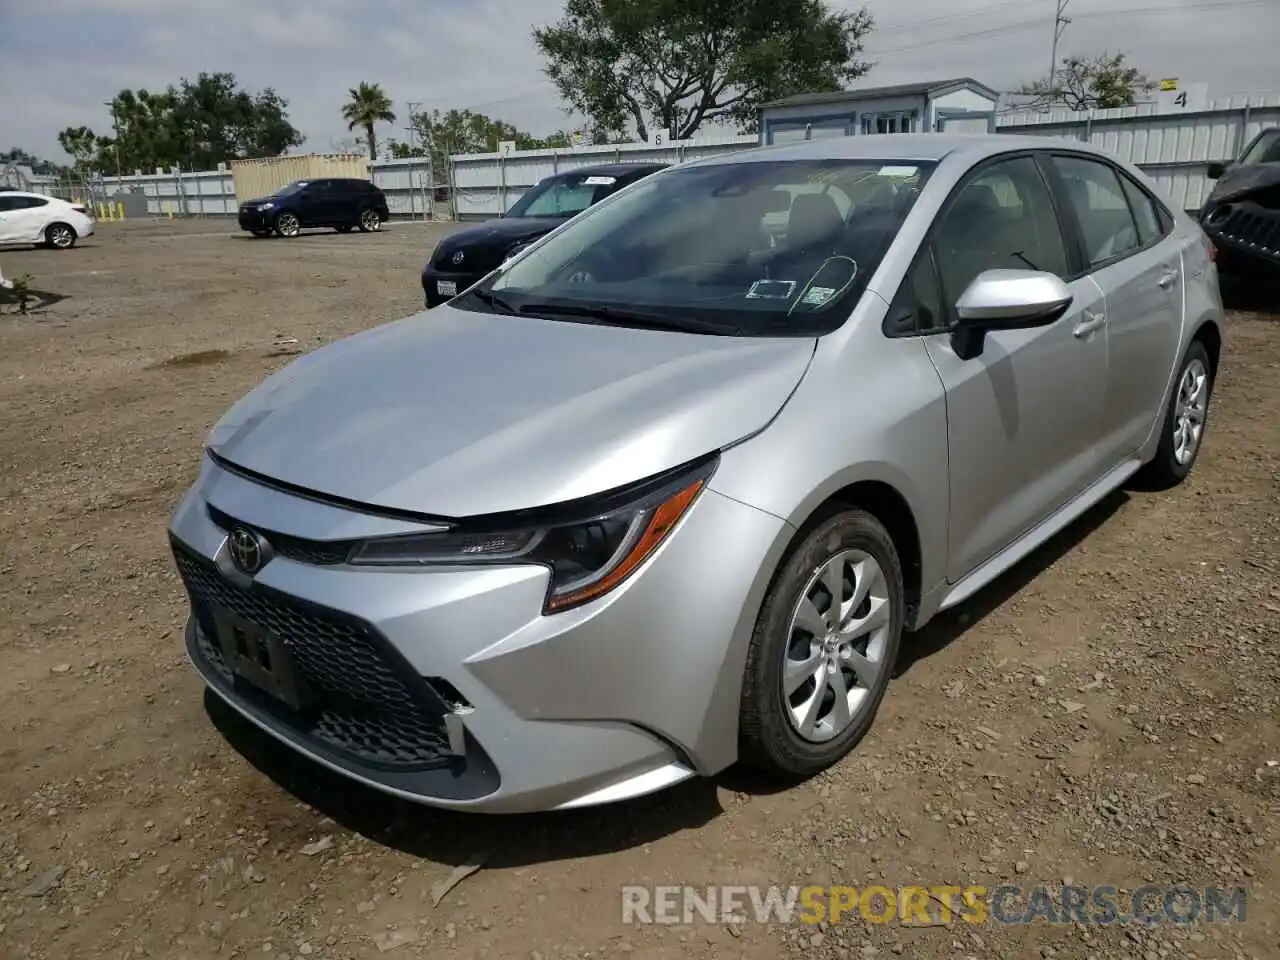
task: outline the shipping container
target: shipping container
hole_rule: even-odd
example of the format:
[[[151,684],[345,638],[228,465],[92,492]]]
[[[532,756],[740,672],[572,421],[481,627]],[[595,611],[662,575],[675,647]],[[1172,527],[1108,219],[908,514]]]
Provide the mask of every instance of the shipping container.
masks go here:
[[[336,177],[370,179],[369,161],[360,154],[331,155],[311,154],[307,155],[292,155],[260,159],[235,161],[230,164],[237,203],[265,196],[294,181]]]

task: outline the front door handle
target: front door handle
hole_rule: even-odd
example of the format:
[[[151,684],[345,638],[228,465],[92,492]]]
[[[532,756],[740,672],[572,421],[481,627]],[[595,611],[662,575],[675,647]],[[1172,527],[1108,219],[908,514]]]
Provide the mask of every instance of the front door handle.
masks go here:
[[[1106,318],[1105,313],[1096,313],[1086,310],[1083,313],[1083,319],[1073,328],[1073,335],[1079,339],[1087,338],[1095,331],[1104,325]]]
[[[1159,286],[1167,291],[1172,289],[1178,279],[1179,275],[1176,270],[1167,270],[1161,277],[1159,281]]]

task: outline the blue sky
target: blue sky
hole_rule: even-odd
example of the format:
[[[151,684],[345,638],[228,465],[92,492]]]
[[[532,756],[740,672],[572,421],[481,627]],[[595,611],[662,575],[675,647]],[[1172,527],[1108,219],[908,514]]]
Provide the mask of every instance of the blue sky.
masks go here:
[[[403,118],[406,101],[422,101],[430,108],[471,107],[540,134],[572,124],[545,78],[529,35],[534,25],[556,20],[564,0],[0,0],[0,147],[18,146],[63,161],[56,132],[69,125],[85,124],[108,133],[111,119],[103,103],[121,88],[160,88],[201,71],[233,71],[242,85],[255,91],[271,85],[290,102],[290,119],[308,136],[304,149],[328,152],[350,136],[338,114],[347,90],[363,79],[383,84]],[[1280,0],[1070,0],[1062,54],[1124,49],[1150,76],[1208,81],[1211,96],[1250,92],[1280,93],[1280,68],[1275,67],[1274,38],[1280,37]],[[867,0],[879,24],[868,43],[868,55],[879,62],[865,81],[874,85],[968,75],[1002,90],[1047,73],[1055,0]],[[861,7],[861,0],[828,0],[834,7]]]

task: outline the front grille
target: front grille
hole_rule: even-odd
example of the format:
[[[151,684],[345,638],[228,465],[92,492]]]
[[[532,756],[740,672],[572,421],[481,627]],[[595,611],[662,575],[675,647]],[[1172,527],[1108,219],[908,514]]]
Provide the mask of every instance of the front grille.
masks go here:
[[[175,545],[176,564],[190,596],[197,625],[197,641],[202,655],[228,685],[236,683],[215,639],[214,610],[223,609],[274,635],[288,648],[300,677],[314,695],[315,704],[301,715],[265,694],[240,683],[236,692],[304,736],[373,764],[394,767],[419,767],[448,764],[450,757],[447,738],[439,717],[443,705],[407,664],[398,664],[380,648],[382,641],[369,627],[333,611],[291,599],[260,586],[242,588],[223,577],[212,565]]]
[[[237,526],[244,526],[257,532],[269,542],[275,554],[301,563],[313,565],[332,565],[344,563],[356,541],[316,541],[278,533],[241,523],[222,511],[210,505],[206,508],[213,523],[226,532]]]
[[[1280,253],[1280,215],[1262,209],[1252,204],[1243,204],[1230,208],[1224,220],[1218,212],[1210,215],[1209,226],[1225,239],[1258,248],[1269,253]]]

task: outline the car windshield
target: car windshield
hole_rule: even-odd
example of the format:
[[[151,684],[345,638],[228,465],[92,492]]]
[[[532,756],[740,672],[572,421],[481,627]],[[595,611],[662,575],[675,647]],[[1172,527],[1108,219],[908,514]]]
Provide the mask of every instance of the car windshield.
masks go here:
[[[1268,131],[1257,140],[1242,159],[1241,165],[1267,163],[1280,163],[1280,129]]]
[[[606,176],[591,176],[583,174],[565,174],[545,179],[538,183],[522,196],[507,213],[507,217],[569,217],[579,213],[614,190],[617,178]]]
[[[296,181],[285,186],[276,191],[274,195],[281,197],[288,196],[301,191],[309,185],[309,181]]]
[[[915,201],[934,164],[917,161],[797,160],[793,161],[732,162],[674,168],[647,178],[591,209],[455,303],[462,308],[591,320],[622,325],[669,326],[740,335],[805,336],[829,332],[843,323]]]

